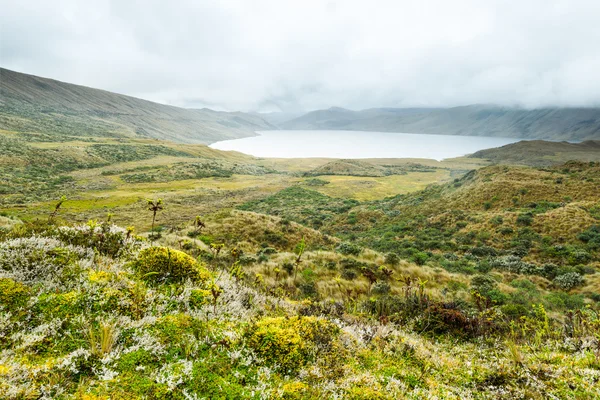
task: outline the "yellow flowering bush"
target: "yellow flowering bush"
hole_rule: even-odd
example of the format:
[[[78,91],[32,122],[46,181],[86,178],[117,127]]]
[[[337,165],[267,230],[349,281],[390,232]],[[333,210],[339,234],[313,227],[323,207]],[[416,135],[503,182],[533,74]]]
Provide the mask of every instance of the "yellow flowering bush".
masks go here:
[[[10,310],[25,306],[30,295],[30,289],[28,286],[9,278],[0,278],[0,305]]]
[[[314,353],[317,348],[328,350],[339,333],[337,326],[325,319],[312,316],[295,316],[290,318],[282,317],[271,317],[263,318],[249,328],[245,335],[249,346],[268,363],[277,365],[284,370],[292,372],[314,359]]]
[[[287,400],[298,400],[308,398],[309,386],[302,382],[295,381],[283,385],[283,393],[281,394],[281,398]]]
[[[192,257],[183,252],[165,247],[154,246],[141,251],[133,266],[146,282],[155,284],[162,283],[175,283],[184,281],[190,279],[195,282],[205,282],[210,279],[211,275],[209,271]]]
[[[71,292],[45,294],[41,295],[35,307],[40,313],[56,318],[64,318],[79,314],[81,311],[81,302],[83,299],[83,294],[76,291],[69,291]]]

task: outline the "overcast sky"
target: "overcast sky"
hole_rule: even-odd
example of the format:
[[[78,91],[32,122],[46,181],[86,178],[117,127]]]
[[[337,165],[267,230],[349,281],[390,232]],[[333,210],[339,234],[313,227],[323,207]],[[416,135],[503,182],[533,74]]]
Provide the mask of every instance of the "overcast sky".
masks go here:
[[[341,106],[356,109],[373,107],[452,106],[479,103],[494,103],[532,107],[552,105],[565,106],[600,106],[600,0],[422,0],[418,1],[288,0],[146,0],[142,1],[0,0],[0,66],[18,71],[109,90],[164,103],[187,107],[209,107],[228,110],[293,111]]]

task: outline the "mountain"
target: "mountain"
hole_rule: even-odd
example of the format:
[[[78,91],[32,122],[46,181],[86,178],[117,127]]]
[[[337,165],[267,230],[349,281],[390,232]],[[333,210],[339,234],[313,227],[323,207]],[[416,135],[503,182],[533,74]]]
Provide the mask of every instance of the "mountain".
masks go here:
[[[437,109],[417,108],[409,108],[405,109],[393,108],[374,108],[357,111],[336,107],[332,107],[325,110],[316,110],[291,120],[280,123],[279,126],[284,129],[331,129],[335,130],[339,129],[350,130],[374,130],[370,129],[359,128],[360,125],[375,124],[378,118],[382,119],[412,115],[417,114],[426,114]]]
[[[160,139],[183,143],[210,143],[221,140],[252,136],[256,130],[274,129],[275,127],[258,116],[240,112],[220,112],[207,109],[187,109],[160,104],[124,95],[39,77],[0,68],[0,129],[10,131],[34,133],[38,136],[54,140],[58,137],[68,138],[73,137],[103,136],[112,137],[140,137]]]
[[[547,108],[530,110],[489,105],[471,105],[444,109],[400,109],[380,108],[357,111],[335,108],[314,111],[279,125],[284,129],[320,129],[377,131],[476,136],[509,137],[532,139],[542,139],[578,141],[600,139],[600,108]]]
[[[274,126],[278,126],[283,123],[290,120],[303,116],[304,112],[275,112],[261,113],[257,112],[252,114],[260,117]]]
[[[538,166],[548,166],[563,163],[570,160],[574,160],[592,162],[600,161],[600,140],[590,140],[579,143],[556,142],[537,140],[523,141],[496,148],[481,150],[468,157],[475,158],[485,159],[497,164],[504,164]]]

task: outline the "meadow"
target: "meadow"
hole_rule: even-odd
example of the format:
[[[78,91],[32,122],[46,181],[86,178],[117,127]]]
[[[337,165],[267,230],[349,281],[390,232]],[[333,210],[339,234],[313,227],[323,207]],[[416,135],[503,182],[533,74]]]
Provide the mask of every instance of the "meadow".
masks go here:
[[[495,165],[485,159],[461,158],[442,161],[411,159],[334,160],[330,159],[260,159],[238,153],[155,140],[102,137],[68,137],[43,141],[22,133],[2,132],[0,152],[0,392],[8,399],[45,398],[74,399],[198,399],[206,398],[307,399],[317,398],[380,399],[597,399],[600,391],[600,162],[578,161],[539,166]]]

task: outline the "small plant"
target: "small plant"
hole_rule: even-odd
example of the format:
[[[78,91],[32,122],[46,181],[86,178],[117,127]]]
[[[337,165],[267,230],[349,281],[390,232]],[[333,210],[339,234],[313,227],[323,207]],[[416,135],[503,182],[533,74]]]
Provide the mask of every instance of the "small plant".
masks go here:
[[[66,196],[63,195],[58,202],[57,202],[53,211],[50,215],[49,220],[52,221],[57,215],[60,209],[63,204],[67,199]]]
[[[294,263],[294,282],[296,279],[298,270],[300,265],[302,261],[302,257],[306,246],[304,236],[299,243],[297,245],[295,249],[295,252],[297,256]]]
[[[151,236],[154,241],[155,236],[154,233],[154,227],[157,213],[163,210],[164,208],[162,199],[158,198],[160,199],[154,200],[147,200],[147,202],[148,210],[152,212],[153,218],[152,216]]]
[[[196,216],[193,222],[193,225],[195,229],[194,232],[194,236],[198,236],[201,233],[202,229],[206,228],[206,227],[205,223],[201,220],[200,215]]]
[[[104,321],[100,323],[98,328],[90,327],[87,332],[87,335],[90,347],[90,352],[94,355],[100,358],[111,352],[118,339],[118,332],[116,327],[116,323]]]

